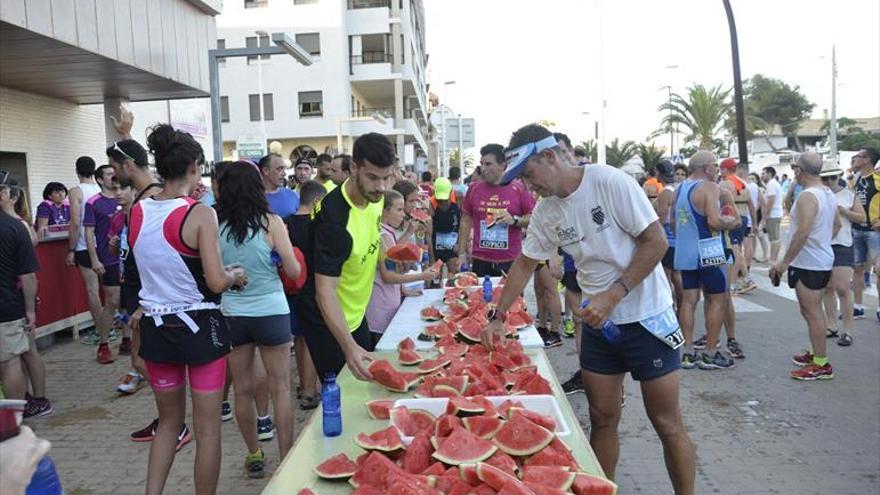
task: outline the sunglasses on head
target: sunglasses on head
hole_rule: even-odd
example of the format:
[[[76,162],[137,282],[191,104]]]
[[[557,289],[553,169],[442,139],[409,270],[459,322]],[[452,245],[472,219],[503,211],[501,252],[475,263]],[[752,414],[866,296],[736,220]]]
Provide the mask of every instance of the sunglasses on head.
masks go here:
[[[115,142],[114,141],[113,150],[119,152],[125,158],[134,162],[135,162],[135,159],[129,155],[124,151],[123,151],[119,145],[119,141]]]

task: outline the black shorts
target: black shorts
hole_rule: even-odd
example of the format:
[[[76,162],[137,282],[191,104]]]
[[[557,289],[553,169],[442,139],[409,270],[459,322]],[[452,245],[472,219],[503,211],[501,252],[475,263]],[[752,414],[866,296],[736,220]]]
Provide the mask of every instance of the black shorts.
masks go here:
[[[443,249],[445,250],[435,250],[434,253],[435,260],[440,260],[445,263],[452,259],[456,258],[459,255],[453,250],[449,250]]]
[[[582,292],[580,287],[577,281],[577,271],[573,272],[564,272],[561,281],[566,290],[580,294]]]
[[[103,286],[112,287],[117,287],[121,286],[122,280],[121,281],[120,267],[119,263],[112,265],[105,265],[105,272],[100,281]]]
[[[616,342],[609,342],[603,335],[601,329],[595,329],[586,324],[582,325],[580,356],[580,364],[581,368],[594,373],[611,375],[629,372],[634,380],[643,381],[658,378],[677,370],[681,367],[679,350],[673,349],[655,337],[638,322],[618,326],[622,334]]]
[[[661,260],[661,264],[665,269],[674,271],[675,248],[669,246],[664,256]]]
[[[833,267],[854,267],[855,265],[854,251],[852,246],[832,245],[834,256]]]
[[[139,307],[139,287],[134,287],[123,283],[120,292],[120,308],[122,308],[130,315],[134,313]]]
[[[793,267],[789,267],[788,272],[788,283],[790,288],[795,288],[798,281],[801,281],[806,288],[813,290],[820,290],[825,288],[830,280],[833,271],[820,271],[810,270]]]
[[[74,252],[74,256],[76,264],[80,267],[90,269],[92,268],[92,266],[89,255],[87,250],[79,250]]]
[[[195,334],[186,323],[174,314],[162,315],[160,325],[150,316],[143,316],[140,323],[140,343],[139,356],[147,361],[159,363],[179,363],[193,365],[199,365],[209,363],[224,356],[230,352],[229,333],[229,326],[226,318],[218,308],[207,310],[189,311],[185,313],[194,321],[198,328]]]
[[[230,344],[235,347],[253,343],[262,346],[274,346],[291,343],[291,319],[290,314],[275,315],[254,317],[242,316],[227,316],[230,333]]]
[[[346,358],[338,343],[327,326],[323,324],[318,324],[314,320],[318,318],[302,318],[299,323],[319,378],[323,382],[327,372],[339,373],[346,364]],[[365,317],[358,328],[352,333],[352,337],[358,345],[368,351],[373,351],[373,345],[367,321]],[[297,311],[301,314],[309,309],[302,304],[300,297],[297,303]]]
[[[504,276],[502,275],[509,273],[513,262],[512,261],[504,262],[492,262],[476,259],[474,259],[471,268],[474,273],[476,273],[479,278],[483,278],[486,274],[492,277]]]

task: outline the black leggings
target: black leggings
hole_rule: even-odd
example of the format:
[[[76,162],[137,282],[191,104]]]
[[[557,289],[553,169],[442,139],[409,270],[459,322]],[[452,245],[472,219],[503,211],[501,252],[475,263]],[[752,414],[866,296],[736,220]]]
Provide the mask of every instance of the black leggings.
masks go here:
[[[329,329],[324,325],[317,325],[312,322],[301,321],[303,334],[319,378],[323,382],[327,372],[332,372],[338,375],[346,363],[345,356],[336,340]],[[367,351],[372,351],[374,347],[371,338],[370,333],[366,319],[362,319],[360,326],[351,334],[355,341]]]

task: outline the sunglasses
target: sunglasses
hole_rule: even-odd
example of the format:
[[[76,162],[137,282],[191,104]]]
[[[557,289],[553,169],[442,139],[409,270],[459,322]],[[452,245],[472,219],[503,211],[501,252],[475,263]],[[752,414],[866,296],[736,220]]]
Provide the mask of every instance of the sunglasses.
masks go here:
[[[132,161],[135,162],[135,159],[129,155],[119,147],[119,141],[115,142],[114,141],[113,150],[118,152],[122,155],[127,159]]]

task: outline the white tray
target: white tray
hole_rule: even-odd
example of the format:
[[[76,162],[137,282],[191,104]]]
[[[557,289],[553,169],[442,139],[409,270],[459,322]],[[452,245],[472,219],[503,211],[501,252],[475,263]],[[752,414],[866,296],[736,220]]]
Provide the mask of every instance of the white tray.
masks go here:
[[[486,397],[493,405],[498,406],[506,400],[519,401],[525,409],[553,417],[556,423],[555,433],[557,437],[564,437],[570,435],[571,431],[563,416],[555,397],[551,395],[513,395],[509,396],[498,396]],[[424,410],[437,417],[445,414],[448,398],[413,398],[411,399],[399,399],[394,402],[393,407],[399,407],[404,406],[411,410]],[[414,437],[400,435],[403,443],[409,445]],[[391,419],[388,424],[391,425]]]

